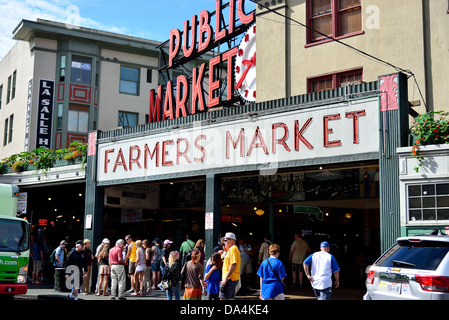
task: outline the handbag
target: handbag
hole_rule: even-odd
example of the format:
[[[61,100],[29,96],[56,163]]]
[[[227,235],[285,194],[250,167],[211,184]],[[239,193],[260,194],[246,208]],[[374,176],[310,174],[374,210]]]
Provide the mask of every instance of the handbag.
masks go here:
[[[267,260],[267,262],[269,265],[273,273],[275,274],[279,281],[281,281],[282,285],[283,283],[284,294],[288,293],[287,292],[287,289],[286,284],[282,281],[278,275],[274,270],[271,265],[269,261],[269,258],[265,259]]]
[[[159,285],[158,283],[158,287],[163,291],[167,290],[170,286],[169,285],[169,281],[167,280],[163,280]]]

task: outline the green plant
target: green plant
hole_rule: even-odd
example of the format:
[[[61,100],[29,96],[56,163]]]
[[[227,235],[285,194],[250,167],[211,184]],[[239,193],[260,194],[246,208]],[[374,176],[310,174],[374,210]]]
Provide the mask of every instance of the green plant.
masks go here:
[[[415,171],[418,172],[424,159],[420,154],[420,146],[439,144],[445,144],[449,143],[449,122],[446,118],[448,113],[441,111],[437,112],[431,112],[415,117],[413,125],[410,132],[416,139],[412,149],[412,155],[418,159],[419,163],[417,167],[415,167]]]
[[[38,170],[48,171],[52,167],[54,162],[58,160],[68,159],[72,160],[77,159],[81,159],[81,164],[85,165],[87,158],[87,144],[82,142],[77,141],[71,143],[69,148],[55,150],[51,150],[45,147],[42,147],[35,149],[31,152],[22,152],[18,154],[11,155],[11,156],[0,161],[0,174],[4,174],[8,168],[16,172],[20,172],[26,169],[27,165],[33,165]]]
[[[24,171],[26,167],[26,162],[24,160],[20,159],[16,161],[11,165],[11,168],[14,172],[18,173]]]

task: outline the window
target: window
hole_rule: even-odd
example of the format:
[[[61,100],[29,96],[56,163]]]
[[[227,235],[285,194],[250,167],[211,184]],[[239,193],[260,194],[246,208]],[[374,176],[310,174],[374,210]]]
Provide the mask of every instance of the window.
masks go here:
[[[15,98],[16,88],[17,75],[17,71],[14,71],[13,74],[12,86],[11,93],[11,100],[13,100]]]
[[[14,115],[13,113],[10,117],[5,119],[4,126],[4,132],[3,145],[5,146],[10,143],[12,142],[13,130]]]
[[[319,77],[312,78],[308,79],[308,92],[318,92],[337,88],[351,85],[358,84],[362,82],[363,73],[363,69],[358,69],[349,71],[331,74]]]
[[[60,82],[64,82],[65,81],[66,69],[66,56],[64,55],[61,56],[60,65]]]
[[[0,85],[0,110],[2,106],[3,89],[3,85]]]
[[[139,72],[140,74],[139,70],[140,69],[121,66],[120,79],[120,93],[130,94],[137,95],[139,94],[139,76],[140,78]]]
[[[152,83],[152,69],[147,69],[147,83]]]
[[[137,113],[133,113],[120,111],[119,112],[118,126],[127,127],[137,126],[138,124],[138,115]]]
[[[68,131],[71,132],[78,132],[87,133],[88,131],[88,122],[89,116],[88,111],[88,107],[82,106],[73,106],[72,104],[69,108],[68,121]]]
[[[411,222],[445,220],[449,220],[449,183],[436,184],[432,183],[431,184],[413,185],[408,185],[408,220]]]
[[[14,114],[12,114],[9,119],[9,132],[8,143],[11,143],[12,142],[13,134],[13,128],[14,118]]]
[[[3,146],[6,146],[7,145],[8,137],[8,118],[5,119],[4,128],[4,133]]]
[[[362,19],[361,0],[307,0],[308,14],[308,24],[313,30],[308,29],[308,43],[310,43],[327,40],[326,36],[335,38],[355,34],[362,31]]]
[[[91,84],[92,58],[73,55],[72,57],[71,72],[71,82],[74,82],[89,85]]]
[[[7,96],[6,103],[7,105],[10,101],[11,93],[12,79],[10,75],[8,78],[8,83]]]
[[[62,131],[63,117],[63,104],[61,103],[60,102],[57,106],[57,122],[56,127],[57,131]]]

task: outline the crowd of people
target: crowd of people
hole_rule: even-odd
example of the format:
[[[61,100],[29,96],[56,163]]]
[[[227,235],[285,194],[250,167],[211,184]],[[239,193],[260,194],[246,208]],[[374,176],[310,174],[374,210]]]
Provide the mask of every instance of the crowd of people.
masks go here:
[[[205,241],[201,239],[194,241],[189,233],[177,251],[172,240],[168,239],[162,242],[158,237],[150,241],[146,239],[135,239],[129,234],[113,243],[105,237],[93,252],[90,239],[78,240],[72,248],[68,248],[67,240],[62,240],[49,258],[54,269],[66,268],[66,277],[70,277],[74,266],[79,270],[71,285],[69,299],[78,300],[78,294],[93,294],[107,296],[112,300],[124,300],[126,296],[148,295],[154,290],[164,290],[168,300],[180,300],[182,291],[184,300],[233,300],[240,288],[256,278],[260,286],[260,299],[285,300],[286,287],[284,281],[287,275],[285,266],[279,258],[280,246],[271,242],[270,236],[266,236],[259,248],[254,248],[244,239],[238,239],[234,233],[230,232],[225,234],[219,246],[215,247],[210,257],[205,257]],[[329,243],[323,242],[318,252],[311,254],[309,244],[297,233],[290,248],[288,260],[291,265],[293,286],[303,287],[304,275],[309,279],[317,299],[330,299],[333,285],[339,287],[339,267],[335,258],[329,252]],[[33,283],[40,283],[39,274],[44,256],[37,245],[32,246],[33,271]],[[95,264],[97,273],[95,278],[92,273]],[[95,286],[91,283],[92,278],[97,280]],[[253,266],[256,259],[258,266]],[[95,292],[90,292],[94,286]],[[331,278],[335,278],[334,285]]]

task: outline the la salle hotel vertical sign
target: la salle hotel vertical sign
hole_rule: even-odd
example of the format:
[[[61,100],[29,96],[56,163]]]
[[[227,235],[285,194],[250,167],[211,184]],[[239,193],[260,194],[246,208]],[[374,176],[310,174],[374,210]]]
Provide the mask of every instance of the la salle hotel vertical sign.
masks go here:
[[[36,149],[43,146],[50,149],[52,130],[53,101],[54,93],[54,80],[46,80],[40,79],[39,86],[38,110],[37,121]]]

